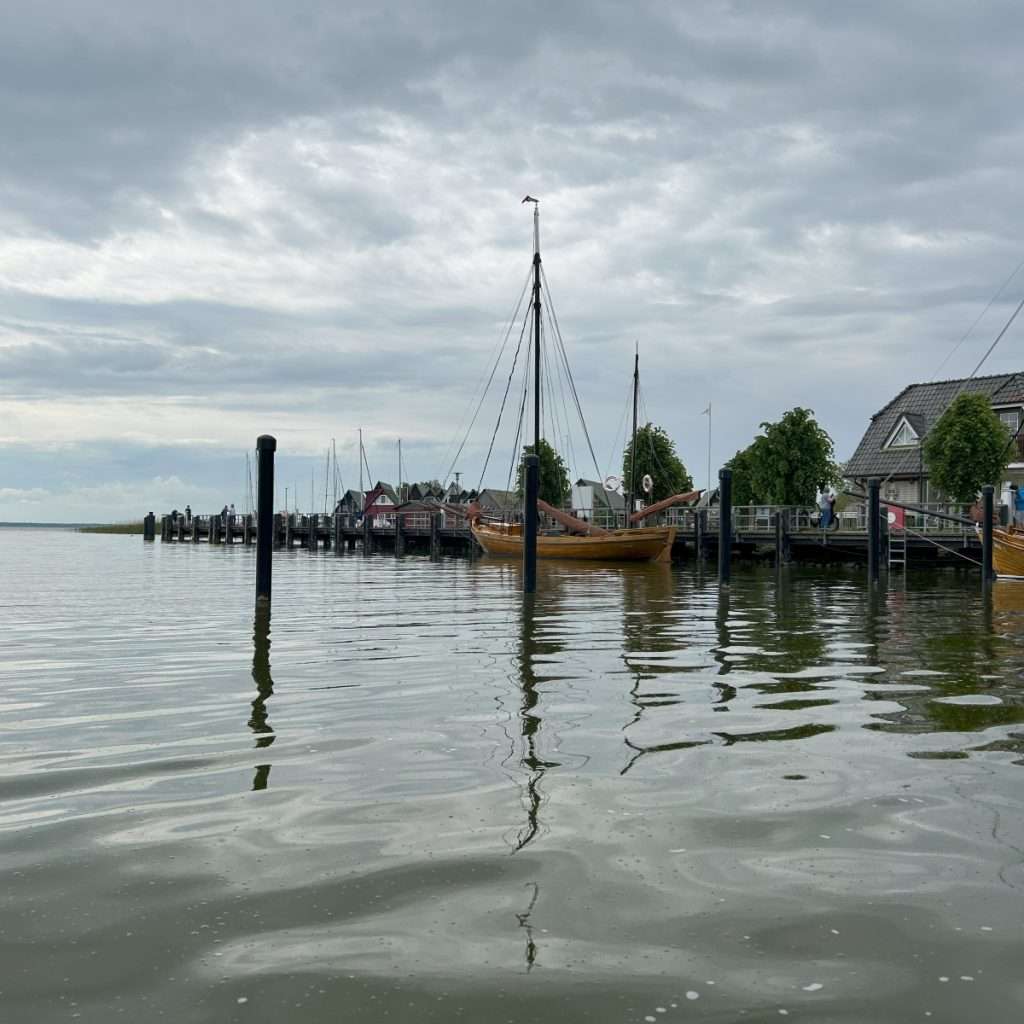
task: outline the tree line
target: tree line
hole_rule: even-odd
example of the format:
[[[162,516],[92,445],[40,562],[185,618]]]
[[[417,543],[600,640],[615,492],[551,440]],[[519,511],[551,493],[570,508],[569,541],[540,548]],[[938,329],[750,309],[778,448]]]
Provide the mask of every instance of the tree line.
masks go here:
[[[816,421],[813,410],[795,406],[775,422],[761,422],[759,434],[725,464],[732,472],[732,505],[811,505],[825,487],[839,488],[843,480],[842,468],[835,460],[833,441],[827,431]],[[984,395],[969,392],[956,397],[924,440],[922,454],[932,484],[953,501],[972,502],[986,483],[998,483],[1011,458],[1013,438]],[[632,437],[623,451],[622,479],[627,491],[633,479],[633,494],[642,495],[641,481],[649,475],[653,485],[647,498],[651,503],[693,488],[692,478],[677,453],[675,442],[662,427],[649,422],[637,430],[635,458]],[[569,499],[571,487],[567,466],[561,456],[545,439],[540,440],[540,498],[559,508]],[[522,463],[515,484],[522,494]],[[524,455],[533,453],[533,445],[524,447]]]

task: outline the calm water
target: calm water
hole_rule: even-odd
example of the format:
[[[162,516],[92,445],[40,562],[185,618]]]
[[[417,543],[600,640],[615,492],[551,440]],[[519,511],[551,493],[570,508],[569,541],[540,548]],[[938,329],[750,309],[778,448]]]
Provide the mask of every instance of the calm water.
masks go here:
[[[502,1021],[1020,1021],[1024,1004],[1024,586],[1000,585],[987,608],[971,576],[926,574],[869,598],[860,573],[739,569],[728,598],[695,569],[543,567],[535,607],[524,610],[514,565],[289,552],[275,557],[274,614],[269,638],[252,623],[253,551],[149,545],[136,538],[0,530],[0,1017],[5,1021],[341,1022]]]

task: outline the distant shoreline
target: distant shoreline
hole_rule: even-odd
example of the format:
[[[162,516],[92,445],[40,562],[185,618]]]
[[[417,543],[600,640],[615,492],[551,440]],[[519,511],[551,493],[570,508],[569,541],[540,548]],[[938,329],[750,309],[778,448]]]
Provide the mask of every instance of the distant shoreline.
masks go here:
[[[106,524],[97,523],[37,522],[0,522],[0,529],[45,529],[92,533],[127,534],[143,534],[143,521]]]

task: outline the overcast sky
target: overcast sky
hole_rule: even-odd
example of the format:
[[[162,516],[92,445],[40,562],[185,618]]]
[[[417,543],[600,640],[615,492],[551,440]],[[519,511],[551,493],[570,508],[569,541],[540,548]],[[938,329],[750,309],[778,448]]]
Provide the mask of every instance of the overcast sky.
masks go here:
[[[668,429],[698,483],[707,479],[707,403],[712,402],[712,464],[716,468],[789,407],[810,406],[847,458],[872,414],[908,382],[967,375],[1024,293],[1024,270],[1013,279],[958,350],[942,364],[1022,258],[1024,136],[1020,111],[1024,21],[1015,2],[543,3],[160,3],[138,1],[1,3],[0,87],[0,520],[111,520],[187,504],[199,511],[246,502],[245,454],[264,431],[279,438],[279,504],[286,483],[307,509],[312,467],[322,504],[324,450],[335,437],[345,487],[357,484],[356,428],[363,427],[373,476],[396,479],[398,437],[411,480],[444,475],[459,428],[529,270],[532,242],[527,192],[541,199],[543,261],[602,474],[613,469],[636,341],[647,415]],[[476,485],[501,398],[492,393],[455,468]],[[1022,326],[1011,328],[984,372],[1023,368]],[[503,429],[485,483],[505,486],[513,439]],[[594,476],[576,431],[576,472]]]

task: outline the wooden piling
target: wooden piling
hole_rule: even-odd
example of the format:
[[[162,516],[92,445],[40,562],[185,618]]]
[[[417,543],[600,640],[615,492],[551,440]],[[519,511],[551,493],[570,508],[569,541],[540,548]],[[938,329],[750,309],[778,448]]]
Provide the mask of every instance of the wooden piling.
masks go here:
[[[362,554],[367,555],[373,554],[372,517],[368,514],[364,514],[363,523]]]
[[[192,543],[199,543],[200,538],[199,533],[199,520],[197,516],[193,515],[191,519],[191,539]]]
[[[243,546],[250,546],[252,539],[252,534],[251,523],[252,517],[248,514],[243,517],[242,538]]]
[[[256,610],[263,609],[269,613],[271,602],[272,575],[274,470],[276,439],[269,435],[261,435],[257,440],[257,517],[256,598]]]
[[[867,519],[868,541],[868,571],[869,583],[877,583],[879,579],[881,556],[881,524],[880,501],[880,482],[878,478],[871,478],[868,484]]]
[[[440,537],[442,513],[439,510],[430,515],[430,559],[436,561],[440,559],[441,555],[441,548]]]
[[[223,521],[224,525],[223,534],[223,543],[230,545],[233,543],[233,533],[234,517],[229,513],[225,513]]]
[[[724,467],[719,473],[719,532],[718,573],[720,586],[729,586],[731,579],[732,530],[731,507],[731,493],[732,471]]]
[[[155,517],[154,513],[150,512],[144,517],[143,524],[143,533],[144,541],[152,542],[155,541]]]
[[[307,548],[311,553],[315,553],[318,548],[317,523],[318,518],[315,513],[311,513],[306,519],[307,531]]]
[[[992,484],[983,486],[982,493],[983,519],[982,524],[982,583],[984,588],[988,588],[995,578],[995,574],[993,566],[993,524],[994,502],[994,488]]]
[[[395,529],[394,552],[396,558],[403,557],[405,552],[404,517],[401,513],[397,513],[395,519]]]
[[[292,546],[293,536],[293,532],[294,514],[289,513],[285,515],[284,530],[284,546],[286,550],[290,550]]]

